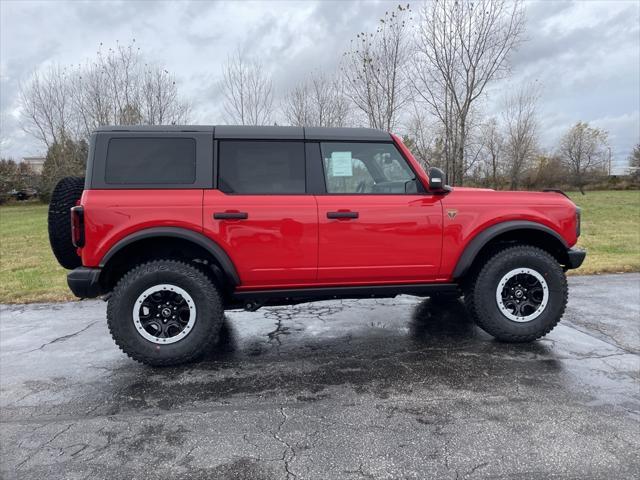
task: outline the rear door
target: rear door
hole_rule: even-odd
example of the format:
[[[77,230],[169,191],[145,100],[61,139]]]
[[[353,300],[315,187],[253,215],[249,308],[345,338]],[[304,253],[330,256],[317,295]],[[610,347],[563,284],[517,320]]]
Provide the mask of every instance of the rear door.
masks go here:
[[[217,189],[205,190],[203,205],[203,222],[204,232],[224,249],[233,261],[241,279],[241,288],[263,288],[305,285],[316,281],[317,266],[318,214],[314,196],[306,193],[305,147],[303,140],[262,140],[225,139],[217,141]]]
[[[392,142],[322,142],[320,146],[327,194],[317,196],[319,221],[319,249],[318,282],[329,284],[355,283],[359,284],[414,283],[432,280],[437,276],[440,263],[442,235],[442,207],[438,197],[423,192],[411,167]]]

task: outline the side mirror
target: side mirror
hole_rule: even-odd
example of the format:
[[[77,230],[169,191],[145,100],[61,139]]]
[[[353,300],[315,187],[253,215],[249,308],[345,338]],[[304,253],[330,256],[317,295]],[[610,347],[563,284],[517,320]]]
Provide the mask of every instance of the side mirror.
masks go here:
[[[446,185],[446,176],[444,172],[440,169],[435,167],[431,167],[428,169],[429,189],[430,191],[436,193],[442,193],[450,191]]]

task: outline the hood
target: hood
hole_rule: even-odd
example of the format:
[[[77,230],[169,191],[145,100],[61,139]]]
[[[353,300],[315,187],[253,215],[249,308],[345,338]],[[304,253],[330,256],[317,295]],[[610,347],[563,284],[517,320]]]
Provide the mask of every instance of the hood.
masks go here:
[[[478,192],[482,191],[491,192],[495,192],[496,190],[489,188],[485,188],[465,187],[451,187],[454,191],[458,191],[465,192],[469,191],[470,192]]]
[[[452,187],[452,191],[447,195],[449,201],[462,201],[466,203],[481,202],[479,203],[499,205],[516,203],[524,205],[527,204],[539,204],[555,205],[570,204],[575,206],[572,200],[560,191],[520,191],[498,190],[487,188]]]

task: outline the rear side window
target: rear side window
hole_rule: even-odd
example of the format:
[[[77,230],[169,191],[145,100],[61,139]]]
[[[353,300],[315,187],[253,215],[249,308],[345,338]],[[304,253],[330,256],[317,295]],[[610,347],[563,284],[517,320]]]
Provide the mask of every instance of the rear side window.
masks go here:
[[[257,141],[220,141],[219,147],[218,188],[225,193],[252,194],[305,194],[305,158],[303,142]]]
[[[113,138],[109,140],[106,160],[105,183],[112,184],[194,184],[196,176],[196,141],[191,138]]]

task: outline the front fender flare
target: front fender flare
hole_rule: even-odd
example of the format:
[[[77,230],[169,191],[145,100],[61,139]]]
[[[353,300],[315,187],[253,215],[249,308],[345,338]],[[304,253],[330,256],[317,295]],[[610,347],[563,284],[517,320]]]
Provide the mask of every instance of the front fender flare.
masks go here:
[[[516,230],[538,230],[550,235],[561,243],[565,249],[569,248],[566,242],[562,236],[552,229],[542,224],[530,221],[509,221],[496,224],[489,227],[478,234],[468,243],[458,261],[452,275],[454,279],[461,278],[469,269],[479,252],[493,239],[506,232]]]

